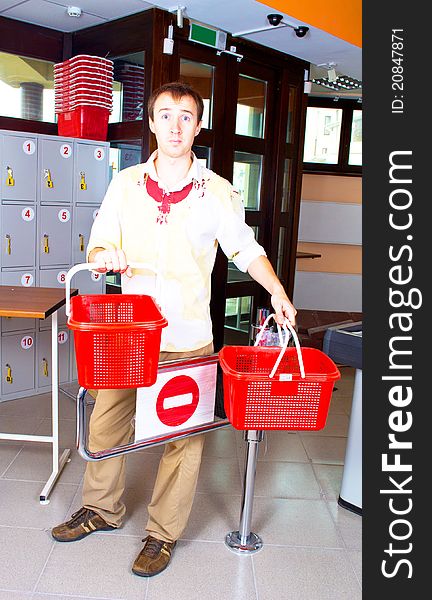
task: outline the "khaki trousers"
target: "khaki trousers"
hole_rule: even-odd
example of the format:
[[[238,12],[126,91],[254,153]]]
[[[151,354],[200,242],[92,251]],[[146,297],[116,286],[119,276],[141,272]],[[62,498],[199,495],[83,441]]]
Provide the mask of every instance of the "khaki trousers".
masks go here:
[[[198,435],[167,443],[161,458],[151,501],[148,507],[149,516],[146,529],[154,537],[171,543],[178,539],[186,526],[193,502],[199,471],[205,435]],[[121,390],[98,390],[95,405],[90,419],[89,440],[89,448],[92,452],[114,447],[129,442],[133,433],[132,419],[135,413],[136,389]],[[96,511],[108,524],[120,528],[126,509],[121,499],[125,486],[125,454],[123,456],[87,463],[84,479],[83,494],[83,506]],[[160,352],[159,362],[175,359],[209,355],[213,353],[213,343],[194,351],[178,353]]]

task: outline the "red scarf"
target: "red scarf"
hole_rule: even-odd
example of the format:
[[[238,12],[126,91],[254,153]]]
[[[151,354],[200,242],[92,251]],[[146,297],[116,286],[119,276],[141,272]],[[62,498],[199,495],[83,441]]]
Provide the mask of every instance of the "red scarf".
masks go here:
[[[167,192],[159,187],[158,183],[153,180],[147,175],[146,182],[146,188],[147,192],[159,205],[159,215],[157,221],[159,223],[166,223],[168,214],[169,214],[171,204],[175,204],[180,202],[188,196],[193,186],[193,181],[180,190],[179,191]]]

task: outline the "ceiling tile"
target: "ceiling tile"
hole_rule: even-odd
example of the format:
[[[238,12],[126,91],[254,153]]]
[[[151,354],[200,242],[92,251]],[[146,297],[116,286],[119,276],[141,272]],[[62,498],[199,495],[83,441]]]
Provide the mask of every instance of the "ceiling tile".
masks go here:
[[[28,0],[28,1],[2,12],[2,16],[15,19],[47,27],[66,32],[74,31],[80,29],[103,23],[107,20],[84,12],[80,18],[72,18],[67,15],[65,6],[50,3],[44,0]]]
[[[84,12],[104,18],[109,19],[116,19],[131,14],[144,11],[155,6],[142,0],[58,0],[45,0],[66,7],[71,5],[80,7]]]
[[[5,10],[19,4],[23,4],[23,0],[0,0],[0,13],[4,10]]]

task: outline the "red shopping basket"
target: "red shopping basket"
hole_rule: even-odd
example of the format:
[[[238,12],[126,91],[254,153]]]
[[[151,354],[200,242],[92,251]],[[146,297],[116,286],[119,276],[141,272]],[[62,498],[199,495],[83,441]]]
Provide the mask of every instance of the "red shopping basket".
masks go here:
[[[244,346],[225,346],[219,353],[219,359],[224,375],[224,405],[227,416],[234,428],[242,430],[319,430],[325,426],[331,396],[335,380],[340,378],[339,370],[330,358],[322,352],[314,348],[300,348],[294,329],[290,328],[297,347],[286,347]],[[272,379],[269,375],[282,353],[280,361]]]
[[[146,295],[120,294],[106,294],[102,295],[80,295],[71,298],[68,327],[74,331],[75,346],[79,384],[87,389],[135,388],[153,385],[156,381],[162,328],[167,325],[167,321],[162,315],[152,297]]]

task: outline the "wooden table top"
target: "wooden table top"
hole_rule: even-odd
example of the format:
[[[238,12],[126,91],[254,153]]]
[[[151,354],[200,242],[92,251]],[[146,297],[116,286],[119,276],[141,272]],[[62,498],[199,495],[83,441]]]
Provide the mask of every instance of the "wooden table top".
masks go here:
[[[0,286],[0,316],[11,317],[32,318],[45,319],[59,308],[66,303],[65,290],[60,288],[31,287],[13,286]],[[77,295],[78,289],[71,289],[71,296]]]

